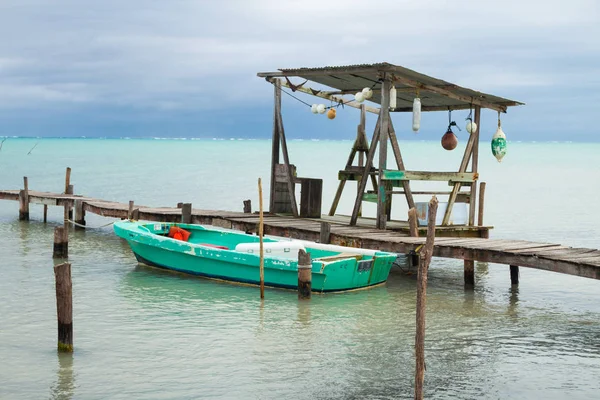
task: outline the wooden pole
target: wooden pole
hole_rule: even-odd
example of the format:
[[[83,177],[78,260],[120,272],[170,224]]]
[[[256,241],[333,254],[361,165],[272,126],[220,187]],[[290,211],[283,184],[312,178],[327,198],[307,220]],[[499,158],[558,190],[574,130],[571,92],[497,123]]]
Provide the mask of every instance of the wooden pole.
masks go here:
[[[251,200],[249,199],[243,201],[243,212],[246,213],[251,213],[252,211]]]
[[[511,284],[514,285],[518,285],[519,283],[519,266],[514,265],[510,265],[510,272]]]
[[[477,126],[477,130],[470,135],[475,135],[473,146],[472,155],[471,170],[474,174],[478,172],[478,161],[479,139],[479,132],[481,124],[481,107],[477,106],[476,105],[475,110],[474,121]],[[469,202],[469,215],[468,222],[469,226],[475,226],[475,213],[477,190],[477,179],[471,183],[471,190]]]
[[[64,193],[67,194],[68,194],[70,184],[71,168],[69,167],[66,168],[65,185],[65,189]]]
[[[71,203],[70,202],[67,214],[68,219],[72,220],[73,218],[73,204]],[[67,188],[66,194],[73,195],[74,193],[74,186],[71,184],[69,184]]]
[[[298,299],[311,299],[312,277],[312,265],[310,253],[308,253],[304,250],[300,248],[298,255]]]
[[[28,178],[24,176],[24,189],[19,192],[19,220],[23,220],[25,221],[29,220],[29,205],[28,182]]]
[[[54,267],[56,291],[57,317],[58,323],[58,352],[73,352],[73,334],[72,301],[72,290],[71,267],[71,263],[62,263]]]
[[[321,222],[320,233],[320,243],[327,244],[331,243],[330,242],[331,227],[330,223],[323,221]]]
[[[183,207],[183,203],[182,202],[178,202],[180,203],[177,203],[177,208],[180,209]]]
[[[428,228],[426,242],[419,255],[419,266],[417,278],[416,320],[415,353],[416,361],[415,384],[415,400],[423,400],[423,395],[424,374],[426,369],[425,362],[425,354],[424,350],[425,330],[426,300],[427,279],[428,269],[432,258],[435,235],[435,225],[438,201],[434,195],[429,203],[428,218]]]
[[[483,226],[484,222],[484,203],[486,184],[485,182],[481,182],[480,185],[479,195],[478,216],[478,226]]]
[[[43,207],[43,222],[46,223],[47,223],[47,217],[48,209],[48,205],[44,204]]]
[[[415,208],[409,208],[408,213],[409,231],[411,237],[419,237],[418,226],[418,221],[417,212]],[[419,257],[415,252],[411,252],[410,256],[409,254],[411,267],[418,266],[419,262]]]
[[[261,178],[258,179],[259,209],[259,248],[260,260],[259,269],[260,291],[260,298],[264,300],[264,258],[263,237],[264,233],[263,212],[262,182]]]
[[[53,258],[68,258],[68,241],[65,241],[65,230],[64,226],[56,226],[54,232],[54,239],[53,254]]]
[[[77,224],[85,226],[86,222],[85,221],[85,210],[83,206],[83,200],[78,199],[74,201],[75,215],[75,221]],[[82,227],[80,227],[82,226],[75,225],[75,229],[77,230],[86,229]]]
[[[192,218],[192,204],[190,203],[184,203],[182,207],[182,218],[181,222],[187,224],[191,224]]]
[[[381,123],[379,127],[380,131],[379,140],[379,174],[378,187],[377,210],[377,216],[376,225],[377,229],[386,229],[387,216],[386,211],[387,194],[385,186],[383,183],[383,174],[387,167],[387,146],[389,134],[389,109],[390,97],[391,81],[386,77],[383,82],[381,96],[381,106],[380,113]]]
[[[133,219],[134,201],[132,200],[130,200],[128,206],[128,219],[131,220]]]
[[[277,163],[279,165],[280,155],[280,140],[278,118],[281,107],[281,79],[274,79],[274,113],[273,122],[272,145],[271,154],[272,152],[271,167],[269,209],[270,213],[275,211],[275,184],[276,176],[275,172]]]
[[[474,286],[475,282],[474,266],[475,264],[474,260],[466,260],[465,258],[464,263],[464,281],[465,287],[470,288]]]

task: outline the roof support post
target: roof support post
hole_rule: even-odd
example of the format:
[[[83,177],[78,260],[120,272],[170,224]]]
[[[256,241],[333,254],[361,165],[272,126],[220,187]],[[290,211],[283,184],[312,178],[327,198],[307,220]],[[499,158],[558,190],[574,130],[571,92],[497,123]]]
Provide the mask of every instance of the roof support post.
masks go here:
[[[391,81],[389,77],[385,75],[382,87],[381,96],[381,100],[379,136],[379,177],[377,207],[377,212],[376,227],[379,229],[386,229],[386,223],[387,219],[386,210],[387,195],[385,186],[382,179],[384,171],[387,167],[387,144],[389,135],[390,117],[389,111],[390,97]]]
[[[280,152],[279,148],[280,146],[279,137],[278,118],[281,108],[281,83],[280,79],[274,79],[273,85],[274,87],[274,113],[273,122],[272,145],[271,173],[270,184],[269,212],[273,212],[275,209],[275,170],[276,166],[279,162]]]
[[[477,128],[476,132],[470,134],[475,136],[472,154],[471,166],[471,170],[474,174],[478,172],[478,160],[479,138],[480,127],[481,107],[477,106],[475,108],[474,123],[476,124]],[[474,180],[471,186],[471,190],[469,206],[469,213],[468,226],[475,226],[475,215],[477,192],[477,180]]]

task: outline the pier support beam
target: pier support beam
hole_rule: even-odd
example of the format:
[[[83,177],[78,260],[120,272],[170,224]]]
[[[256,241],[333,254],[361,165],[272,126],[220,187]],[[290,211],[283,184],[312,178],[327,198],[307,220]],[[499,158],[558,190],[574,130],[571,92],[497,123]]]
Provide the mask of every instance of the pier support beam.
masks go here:
[[[331,227],[330,223],[323,221],[321,222],[320,233],[320,243],[326,244],[330,244]]]
[[[470,287],[470,288],[474,287],[475,283],[474,266],[475,262],[472,260],[464,260],[464,283],[466,287]]]
[[[298,255],[298,299],[311,299],[312,279],[312,265],[310,253],[308,253],[302,249],[300,249]]]
[[[28,178],[24,176],[24,189],[19,192],[19,220],[29,221],[29,205],[28,182]]]
[[[48,209],[48,205],[44,204],[43,209],[43,223],[47,223],[47,217]]]
[[[510,265],[510,274],[511,284],[514,285],[518,285],[519,283],[519,266],[514,265]]]
[[[418,221],[417,212],[414,207],[408,210],[408,214],[409,230],[411,237],[419,237],[418,228]],[[419,265],[419,257],[414,251],[408,255],[410,267],[415,267]]]
[[[182,217],[181,222],[186,224],[190,224],[192,219],[192,204],[190,203],[184,203],[182,206]]]
[[[68,213],[67,212],[68,219],[73,220],[73,205],[72,202],[69,206]],[[67,188],[66,194],[73,195],[74,193],[74,186],[71,184],[69,184]]]
[[[66,235],[64,226],[55,227],[54,235],[53,258],[68,258],[68,240],[69,239],[65,240]]]
[[[54,267],[56,291],[57,317],[58,323],[58,352],[73,352],[73,330],[72,307],[72,290],[71,267],[71,263],[62,263]]]
[[[85,218],[85,211],[83,207],[83,201],[81,200],[75,200],[74,204],[75,212],[75,223],[85,226],[86,225]],[[76,231],[77,230],[81,230],[86,228],[76,225],[75,226]]]

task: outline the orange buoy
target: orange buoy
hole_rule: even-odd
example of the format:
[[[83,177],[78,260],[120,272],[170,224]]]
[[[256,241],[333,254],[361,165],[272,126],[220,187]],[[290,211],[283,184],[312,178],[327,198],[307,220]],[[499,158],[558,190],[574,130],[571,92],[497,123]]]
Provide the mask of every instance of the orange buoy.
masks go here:
[[[327,113],[327,117],[332,120],[335,119],[336,115],[336,110],[333,108],[331,108]]]
[[[458,140],[456,135],[449,129],[442,137],[441,141],[442,147],[446,150],[450,151],[455,149],[456,148],[458,144]]]

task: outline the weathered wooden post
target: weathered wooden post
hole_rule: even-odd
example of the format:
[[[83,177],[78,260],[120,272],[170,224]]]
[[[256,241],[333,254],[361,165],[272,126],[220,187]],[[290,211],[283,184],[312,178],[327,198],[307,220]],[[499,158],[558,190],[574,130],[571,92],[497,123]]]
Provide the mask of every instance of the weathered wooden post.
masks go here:
[[[298,253],[298,299],[311,299],[312,277],[312,263],[310,253],[308,253],[304,250],[300,249]]]
[[[24,189],[19,191],[19,220],[25,220],[25,221],[29,220],[29,203],[28,182],[28,178],[24,176]]]
[[[72,306],[72,290],[71,267],[71,263],[62,263],[54,267],[56,291],[57,317],[58,323],[58,352],[73,352],[73,329]]]
[[[69,194],[70,179],[71,173],[71,168],[69,167],[66,168],[65,185],[65,189],[64,193],[67,194]]]
[[[134,201],[132,200],[130,200],[128,204],[128,219],[131,220],[133,219]]]
[[[327,244],[331,243],[330,242],[331,230],[331,224],[327,222],[323,221],[321,222],[320,233],[320,243]]]
[[[178,204],[177,202],[177,208],[180,209],[183,207],[183,202],[179,202]]]
[[[475,283],[475,275],[474,271],[475,261],[473,260],[469,260],[465,259],[464,262],[464,281],[465,287],[470,288],[474,287]]]
[[[263,237],[264,233],[263,212],[262,182],[261,178],[258,179],[259,209],[259,255],[260,259],[259,264],[259,274],[260,292],[260,296],[261,300],[264,299],[264,250]]]
[[[78,225],[75,225],[75,229],[78,230],[85,229],[84,226],[86,225],[85,216],[85,210],[83,206],[83,200],[79,199],[78,199],[74,201],[75,215],[75,223]]]
[[[514,285],[518,285],[519,283],[519,266],[515,265],[510,265],[510,274],[511,284]]]
[[[425,367],[425,354],[424,350],[425,330],[426,303],[427,275],[432,256],[435,237],[435,226],[438,201],[435,196],[429,201],[428,212],[428,230],[425,244],[419,254],[419,266],[417,278],[416,320],[415,353],[416,361],[415,384],[415,400],[423,400],[423,388]]]
[[[480,184],[478,212],[478,226],[483,226],[484,220],[484,204],[485,192],[486,184],[485,182],[481,182]]]
[[[249,199],[243,201],[243,212],[246,213],[251,213],[252,211],[251,200]]]
[[[54,239],[53,254],[53,258],[68,258],[68,242],[65,238],[65,230],[64,226],[56,226],[54,232]]]
[[[416,209],[413,207],[408,210],[408,214],[409,230],[411,237],[419,237],[418,226],[418,218]],[[419,257],[416,253],[412,252],[408,255],[411,267],[418,266],[419,262]]]
[[[48,206],[49,205],[45,204],[43,206],[43,222],[46,223],[47,223],[47,216],[48,210]]]
[[[181,222],[186,224],[190,224],[192,220],[192,204],[190,203],[184,203],[182,206],[182,218]]]

